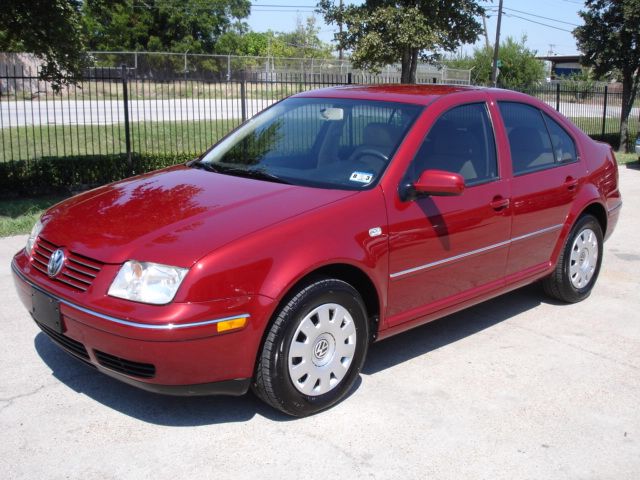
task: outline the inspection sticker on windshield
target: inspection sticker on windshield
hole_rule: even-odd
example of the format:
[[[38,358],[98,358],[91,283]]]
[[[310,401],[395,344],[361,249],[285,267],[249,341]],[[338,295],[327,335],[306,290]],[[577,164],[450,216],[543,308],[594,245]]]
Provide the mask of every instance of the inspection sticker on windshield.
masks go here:
[[[366,184],[370,183],[373,179],[374,174],[370,173],[354,171],[351,175],[349,179],[350,181],[362,183]]]

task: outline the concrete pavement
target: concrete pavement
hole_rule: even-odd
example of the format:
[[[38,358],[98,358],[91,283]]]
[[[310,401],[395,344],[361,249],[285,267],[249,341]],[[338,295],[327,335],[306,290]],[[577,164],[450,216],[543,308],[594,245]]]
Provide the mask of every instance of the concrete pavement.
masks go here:
[[[280,415],[250,395],[240,398],[173,398],[154,395],[123,385],[82,365],[58,349],[37,329],[15,295],[9,269],[10,256],[24,245],[24,237],[0,239],[0,314],[2,346],[0,353],[0,471],[3,478],[16,479],[206,478],[227,479],[251,478],[316,479],[338,478],[539,479],[640,479],[640,221],[640,171],[621,167],[621,184],[625,203],[617,230],[605,246],[603,270],[591,298],[574,306],[551,303],[537,286],[528,287],[372,346],[362,377],[350,397],[331,410],[307,419],[296,420]]]

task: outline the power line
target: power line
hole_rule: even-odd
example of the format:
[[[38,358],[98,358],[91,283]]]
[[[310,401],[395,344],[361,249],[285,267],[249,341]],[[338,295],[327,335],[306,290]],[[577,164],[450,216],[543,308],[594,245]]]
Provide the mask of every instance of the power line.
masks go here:
[[[515,12],[529,16],[543,19],[555,22],[569,25],[577,27],[580,25],[574,23],[561,20],[554,19],[552,18],[539,15],[507,7],[503,7],[504,10]]]
[[[550,25],[544,23],[529,19],[525,17],[520,16],[510,13],[505,13],[506,16],[517,18],[536,24],[557,30],[569,33],[573,33],[573,31]]]
[[[312,8],[316,9],[314,5],[288,5],[274,4],[270,4],[252,3],[252,7],[264,7],[285,8],[301,8],[299,7],[308,8]]]

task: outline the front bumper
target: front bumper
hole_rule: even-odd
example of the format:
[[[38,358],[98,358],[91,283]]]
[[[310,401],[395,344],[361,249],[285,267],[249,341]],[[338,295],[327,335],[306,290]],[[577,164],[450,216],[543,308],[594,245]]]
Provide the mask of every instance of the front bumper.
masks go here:
[[[21,301],[31,314],[35,290],[58,302],[62,327],[61,332],[36,322],[40,329],[62,348],[76,358],[119,380],[142,389],[159,393],[178,395],[206,395],[215,394],[242,395],[248,390],[253,373],[255,360],[271,305],[271,299],[259,296],[234,299],[231,303],[219,301],[202,304],[170,304],[156,309],[160,318],[172,317],[184,320],[176,323],[152,323],[147,319],[111,315],[107,310],[97,311],[89,305],[82,305],[65,297],[50,287],[45,288],[27,275],[23,269],[28,271],[25,255],[19,252],[12,263],[14,282]],[[217,334],[216,321],[240,316],[249,317],[244,329],[224,334]],[[177,314],[165,310],[177,310]]]

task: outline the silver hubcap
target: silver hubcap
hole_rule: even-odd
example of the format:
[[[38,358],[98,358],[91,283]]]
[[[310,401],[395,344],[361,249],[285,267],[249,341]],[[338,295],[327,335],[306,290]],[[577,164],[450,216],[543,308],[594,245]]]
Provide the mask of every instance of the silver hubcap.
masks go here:
[[[288,369],[291,380],[296,389],[305,395],[316,396],[326,393],[336,387],[345,376],[353,360],[356,348],[356,331],[353,319],[347,310],[340,305],[331,303],[318,306],[303,318],[293,336],[288,355]]]
[[[598,241],[596,235],[592,230],[587,228],[581,231],[577,236],[573,243],[570,258],[569,272],[572,285],[576,288],[580,289],[585,287],[593,277],[597,265],[598,255]]]

